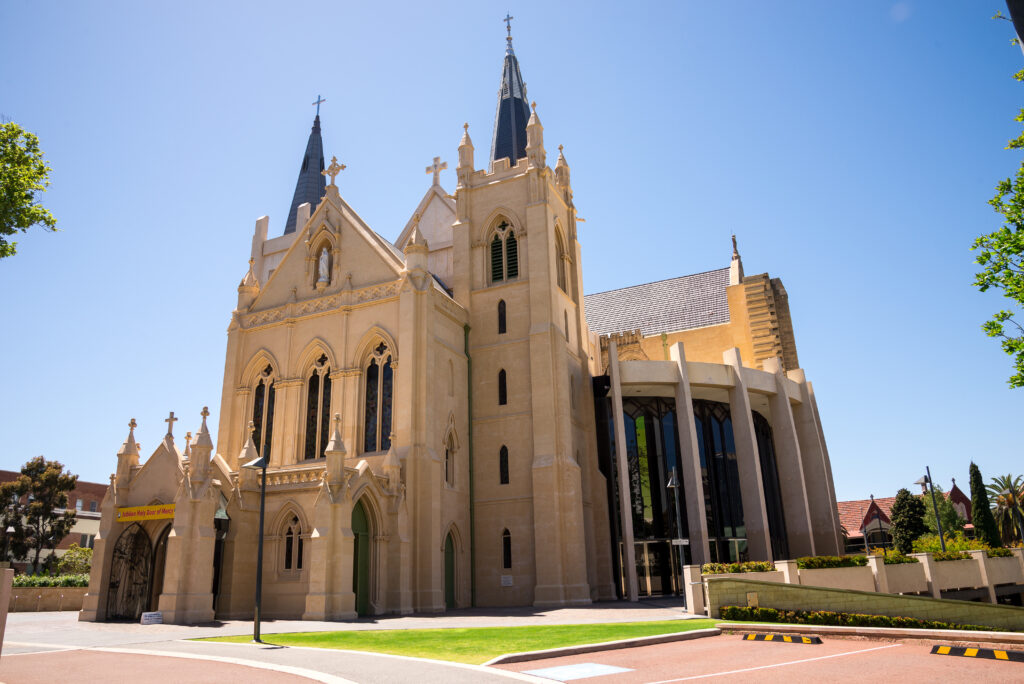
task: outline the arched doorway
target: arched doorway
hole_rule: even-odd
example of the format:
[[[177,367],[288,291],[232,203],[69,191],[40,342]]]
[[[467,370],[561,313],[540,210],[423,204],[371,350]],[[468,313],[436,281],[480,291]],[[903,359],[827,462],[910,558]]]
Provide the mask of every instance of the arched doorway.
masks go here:
[[[445,602],[447,610],[453,610],[456,606],[455,569],[455,547],[451,532],[446,535],[444,547],[444,569],[445,591]]]
[[[354,535],[353,552],[353,589],[356,611],[359,616],[369,615],[370,579],[370,528],[368,516],[361,500],[353,507],[351,527]]]
[[[136,621],[149,606],[152,572],[153,550],[148,535],[138,523],[133,523],[122,532],[116,541],[112,557],[110,578],[108,587],[106,616],[108,620],[124,619]]]
[[[167,548],[167,543],[168,535],[172,527],[172,523],[168,523],[159,533],[153,548],[152,578],[150,590],[150,596],[147,611],[154,611],[158,610],[159,598],[162,592]]]

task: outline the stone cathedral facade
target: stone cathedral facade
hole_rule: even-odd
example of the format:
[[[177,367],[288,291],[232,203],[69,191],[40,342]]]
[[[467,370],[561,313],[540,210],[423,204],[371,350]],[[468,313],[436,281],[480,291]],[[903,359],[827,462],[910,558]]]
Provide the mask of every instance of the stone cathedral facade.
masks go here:
[[[262,610],[267,618],[344,619],[364,615],[443,611],[465,606],[561,606],[681,592],[681,565],[712,560],[762,559],[839,552],[840,535],[829,461],[812,388],[799,367],[786,290],[766,274],[746,277],[735,245],[729,267],[584,297],[580,243],[568,162],[560,150],[551,166],[539,116],[530,105],[509,36],[489,156],[481,163],[467,127],[458,145],[455,194],[441,188],[436,158],[432,184],[393,243],[367,226],[337,187],[338,163],[325,164],[319,113],[312,128],[283,234],[271,237],[267,216],[256,221],[249,260],[229,327],[216,446],[202,411],[199,429],[179,442],[171,414],[165,438],[142,462],[131,424],[104,502],[89,591],[81,620],[137,619],[141,612],[159,610],[166,622],[191,623],[253,615],[261,472],[243,465],[267,458]]]

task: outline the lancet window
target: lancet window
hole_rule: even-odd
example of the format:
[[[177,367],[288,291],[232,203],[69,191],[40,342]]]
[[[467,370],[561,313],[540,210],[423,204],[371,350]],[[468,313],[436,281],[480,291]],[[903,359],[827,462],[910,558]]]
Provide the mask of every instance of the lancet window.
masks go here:
[[[364,452],[384,451],[390,448],[391,440],[394,375],[392,364],[392,354],[386,343],[381,342],[372,352],[365,371],[364,432]]]
[[[507,329],[506,320],[506,304],[504,300],[500,300],[497,307],[498,319],[498,334],[505,334]]]
[[[323,457],[329,438],[329,424],[331,387],[330,368],[326,355],[322,354],[315,362],[307,381],[307,396],[305,432],[304,459],[309,460]]]
[[[269,461],[272,444],[272,437],[274,418],[275,388],[273,367],[268,364],[261,373],[254,390],[252,421],[254,425],[253,440],[258,454]]]
[[[445,484],[449,487],[453,487],[455,483],[455,450],[454,439],[450,433],[445,441],[444,471],[445,479]]]
[[[498,401],[499,405],[507,405],[507,375],[505,369],[500,369],[498,377]]]
[[[497,227],[490,243],[490,253],[491,281],[495,283],[518,278],[518,243],[514,232],[509,224],[503,220]]]
[[[501,485],[509,484],[509,454],[507,446],[502,445],[499,452],[499,481]]]
[[[561,233],[556,228],[556,266],[557,282],[560,289],[564,292],[568,293],[567,284],[568,279],[567,275],[569,259]]]
[[[509,530],[505,529],[502,534],[502,547],[503,569],[512,569],[512,555],[511,536]]]
[[[303,543],[301,525],[297,517],[293,515],[285,527],[284,536],[283,561],[283,568],[287,571],[297,571],[302,569],[303,565]]]

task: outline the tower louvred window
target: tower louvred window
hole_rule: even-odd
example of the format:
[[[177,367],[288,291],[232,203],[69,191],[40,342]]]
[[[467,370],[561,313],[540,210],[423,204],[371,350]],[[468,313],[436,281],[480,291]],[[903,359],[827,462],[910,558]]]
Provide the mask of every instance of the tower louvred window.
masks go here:
[[[491,252],[491,265],[492,281],[497,282],[504,280],[503,263],[503,245],[500,236],[496,234],[493,239],[490,246]]]
[[[490,262],[491,282],[496,283],[518,277],[518,243],[514,233],[509,224],[503,220],[497,227],[494,235],[490,242]]]
[[[518,275],[518,264],[517,241],[513,232],[509,232],[506,241],[506,269],[507,279],[516,278]]]

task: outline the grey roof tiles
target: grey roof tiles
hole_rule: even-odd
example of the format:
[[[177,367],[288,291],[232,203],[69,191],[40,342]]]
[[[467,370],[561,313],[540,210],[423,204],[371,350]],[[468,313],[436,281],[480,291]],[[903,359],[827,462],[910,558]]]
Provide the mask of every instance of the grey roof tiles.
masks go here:
[[[729,322],[729,311],[726,290],[729,283],[729,268],[725,268],[588,295],[584,297],[586,319],[591,330],[600,335],[636,330],[647,336],[720,324]]]

